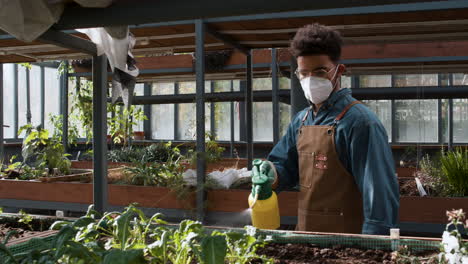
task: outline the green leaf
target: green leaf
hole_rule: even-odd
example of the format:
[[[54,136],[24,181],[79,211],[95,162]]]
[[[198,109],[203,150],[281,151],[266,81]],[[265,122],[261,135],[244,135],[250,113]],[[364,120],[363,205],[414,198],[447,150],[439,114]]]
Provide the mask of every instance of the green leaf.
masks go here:
[[[201,254],[201,259],[202,263],[207,264],[215,264],[224,263],[225,258],[227,253],[227,245],[226,240],[224,236],[208,236],[203,239],[201,245],[202,249]]]
[[[144,258],[143,250],[140,249],[136,250],[129,250],[125,251],[118,249],[112,249],[106,254],[102,263],[103,264],[140,264],[147,263]]]
[[[11,252],[4,244],[0,244],[0,252],[5,254],[6,256],[7,254],[7,258],[5,262],[6,263],[13,263],[18,264],[18,262],[15,258]],[[6,261],[10,260],[9,261],[9,262]]]
[[[121,247],[120,247],[123,251],[126,247],[126,244],[128,239],[130,235],[130,225],[131,219],[134,214],[134,212],[128,208],[127,208],[126,212],[116,218],[116,221],[114,222],[114,226],[116,229],[116,235],[119,241],[120,241]]]

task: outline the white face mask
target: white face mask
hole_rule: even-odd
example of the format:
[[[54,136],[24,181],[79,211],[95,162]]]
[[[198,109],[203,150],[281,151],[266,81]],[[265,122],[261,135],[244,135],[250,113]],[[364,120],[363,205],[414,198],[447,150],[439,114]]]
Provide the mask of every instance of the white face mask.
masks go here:
[[[309,76],[309,77],[302,79],[300,82],[306,98],[314,104],[319,104],[323,102],[328,99],[334,88],[334,86],[330,80],[326,78],[322,78],[314,76]],[[334,79],[338,70],[338,66],[336,66],[336,69],[332,79]]]

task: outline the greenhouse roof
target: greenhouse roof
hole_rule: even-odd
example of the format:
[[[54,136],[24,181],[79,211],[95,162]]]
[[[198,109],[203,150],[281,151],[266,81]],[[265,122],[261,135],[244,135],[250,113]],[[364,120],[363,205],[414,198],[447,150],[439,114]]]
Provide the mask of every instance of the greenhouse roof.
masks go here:
[[[205,47],[206,51],[227,49],[235,46],[241,50],[280,47],[287,47],[297,28],[307,24],[318,22],[339,29],[344,36],[346,45],[358,54],[348,54],[349,59],[391,59],[378,62],[389,65],[433,64],[440,65],[465,63],[468,55],[461,47],[466,46],[468,26],[468,3],[464,1],[411,1],[387,0],[373,1],[370,7],[368,1],[282,1],[272,1],[266,5],[261,1],[247,1],[243,0],[230,2],[220,1],[137,1],[139,2],[121,0],[106,8],[82,8],[74,4],[68,6],[58,23],[52,27],[53,31],[61,30],[79,37],[86,38],[83,34],[76,33],[73,28],[109,26],[129,24],[137,40],[133,53],[138,57],[190,52],[195,50],[195,19],[202,17],[208,30],[205,39]],[[25,62],[81,58],[90,56],[80,51],[62,47],[39,40],[31,43],[25,43],[5,34],[0,36],[0,63]],[[358,64],[362,67],[373,65],[373,61],[350,61],[350,64]],[[427,59],[400,59],[414,57],[415,50]],[[419,49],[420,43],[424,43],[423,50]],[[399,45],[389,47],[390,43]]]

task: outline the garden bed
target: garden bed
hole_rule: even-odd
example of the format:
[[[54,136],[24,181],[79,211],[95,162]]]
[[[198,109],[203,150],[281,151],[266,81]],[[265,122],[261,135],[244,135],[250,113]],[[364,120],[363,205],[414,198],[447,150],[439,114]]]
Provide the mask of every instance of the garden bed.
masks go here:
[[[391,263],[406,263],[392,260],[392,253],[388,251],[352,248],[348,248],[338,245],[334,246],[331,248],[322,248],[312,244],[270,244],[258,250],[258,254],[263,255],[274,259],[274,263],[279,263],[310,264],[315,263],[319,264],[326,263],[360,263],[364,264]],[[424,254],[419,254],[418,258],[426,260],[430,257],[435,257],[437,252],[429,252]]]
[[[44,183],[37,181],[7,180],[0,180],[0,199],[10,199],[75,203],[86,204],[93,204],[93,186],[89,183],[67,182],[62,182]],[[181,209],[195,208],[195,194],[191,192],[182,200],[177,200],[177,195],[167,188],[148,186],[121,185],[109,184],[108,189],[109,198],[108,201],[110,205],[126,206],[131,203],[137,203],[143,207],[158,208]]]

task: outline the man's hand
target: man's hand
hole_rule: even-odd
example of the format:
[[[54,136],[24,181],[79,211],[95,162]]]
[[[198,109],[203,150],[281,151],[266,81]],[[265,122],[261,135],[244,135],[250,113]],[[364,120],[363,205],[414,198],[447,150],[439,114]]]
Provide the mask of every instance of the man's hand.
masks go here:
[[[272,185],[275,183],[276,179],[276,175],[275,171],[274,166],[270,161],[257,159],[253,161],[252,178],[252,180],[254,183],[256,179],[260,179],[266,176],[268,179],[268,183],[264,183],[267,184]]]

